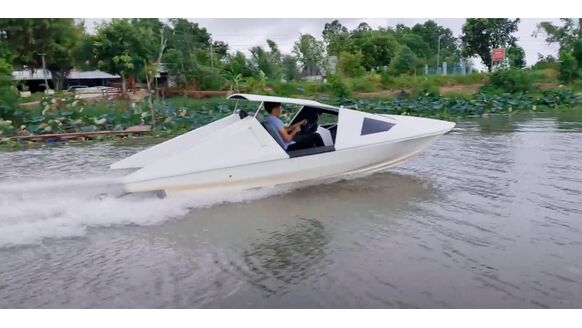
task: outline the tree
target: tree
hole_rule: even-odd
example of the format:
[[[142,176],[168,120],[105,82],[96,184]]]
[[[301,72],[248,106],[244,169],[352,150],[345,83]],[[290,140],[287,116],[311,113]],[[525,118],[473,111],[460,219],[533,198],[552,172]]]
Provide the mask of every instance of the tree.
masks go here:
[[[474,18],[472,19],[467,19],[462,29],[463,33],[461,39],[463,43],[463,55],[468,56],[478,55],[491,73],[492,68],[491,57],[491,52],[493,48],[514,46],[517,39],[513,34],[517,31],[518,27],[519,19],[491,18]]]
[[[573,54],[574,58],[576,58],[579,67],[582,68],[582,36],[579,40],[575,41],[572,47],[573,49]]]
[[[551,55],[548,55],[544,57],[542,54],[538,53],[538,60],[535,65],[533,65],[532,69],[545,69],[550,68],[555,69],[559,69],[559,66],[558,59]]]
[[[291,55],[285,55],[282,60],[283,72],[284,76],[287,81],[298,80],[300,77],[299,70],[298,72],[297,58]]]
[[[49,46],[46,52],[46,67],[51,73],[56,90],[62,90],[67,77],[76,64],[76,59],[75,54],[78,48],[81,44],[82,37],[84,33],[84,27],[81,25],[76,25],[72,19],[60,19],[53,22]]]
[[[579,68],[578,63],[576,59],[571,52],[567,51],[561,51],[559,57],[561,63],[560,66],[560,73],[559,77],[562,82],[571,82],[580,76],[578,75]]]
[[[252,57],[252,62],[257,74],[263,73],[267,79],[275,80],[280,78],[281,73],[281,69],[280,65],[281,55],[275,42],[267,40],[268,46],[269,44],[270,51],[265,50],[262,46],[256,46],[250,49]]]
[[[281,62],[281,56],[282,56],[277,44],[273,41],[269,39],[266,39],[267,43],[270,50],[270,55],[269,53],[271,63],[275,65],[279,65]]]
[[[363,33],[367,32],[372,31],[372,29],[367,22],[361,22],[357,27],[356,29],[351,32],[358,34],[356,33]]]
[[[212,64],[216,66],[227,60],[226,55],[228,47],[226,43],[218,41],[212,42],[211,36],[205,28],[201,28],[198,24],[182,18],[172,18],[165,29],[168,39],[163,61],[169,72],[174,78],[177,84],[182,87],[190,86],[197,82],[198,86],[211,87],[213,83],[212,79],[220,79],[216,72],[210,69],[211,64],[211,60],[215,60]],[[217,55],[216,60],[211,56],[211,42],[213,46],[212,53]]]
[[[10,63],[12,62],[13,55],[6,41],[4,33],[0,29],[0,58],[1,58]]]
[[[294,43],[293,52],[298,59],[298,60],[308,72],[308,74],[313,75],[318,74],[321,67],[323,66],[325,58],[325,50],[323,42],[315,39],[316,38],[309,34],[301,34],[298,40]]]
[[[164,63],[168,70],[168,72],[172,77],[175,83],[180,87],[184,87],[188,86],[195,80],[196,74],[196,64],[195,59],[192,54],[184,53],[176,49],[168,49],[164,55]]]
[[[402,45],[393,60],[390,66],[391,71],[397,74],[403,74],[405,73],[410,74],[415,71],[417,58],[410,48],[405,45]]]
[[[198,24],[191,22],[186,19],[178,18],[169,19],[169,26],[168,49],[178,49],[184,52],[190,52],[195,49],[207,49],[210,47],[211,37],[205,28],[200,28]]]
[[[506,55],[508,63],[511,68],[524,68],[526,64],[525,58],[525,54],[524,49],[518,46],[511,46],[506,49]]]
[[[81,41],[84,30],[83,24],[75,24],[74,19],[44,18],[42,19],[0,19],[0,34],[4,35],[5,41],[13,53],[13,64],[17,66],[23,66],[33,70],[42,68],[42,54],[44,54],[47,69],[51,72],[57,90],[61,90],[66,77],[75,65],[75,58],[74,54]]]
[[[12,119],[14,111],[17,106],[18,102],[18,93],[16,89],[12,80],[12,65],[4,58],[0,57],[0,119]]]
[[[548,22],[541,22],[538,26],[538,33],[542,32],[546,34],[546,42],[549,44],[558,43],[560,46],[559,54],[560,64],[560,79],[565,82],[570,82],[582,75],[582,44],[582,19],[564,18],[560,19],[562,23],[561,27]]]
[[[429,20],[421,24],[416,24],[411,28],[411,32],[415,35],[420,36],[430,49],[430,55],[426,58],[435,58],[439,49],[439,35],[440,37],[440,58],[446,59],[447,58],[457,56],[459,51],[458,46],[458,40],[453,35],[452,31],[448,28],[438,25],[434,20]],[[412,47],[409,43],[405,43],[414,51],[416,47]]]
[[[338,64],[338,70],[341,75],[348,77],[360,77],[365,74],[365,70],[362,64],[363,56],[361,50],[353,54],[346,52],[341,52]]]
[[[239,74],[243,77],[250,77],[253,73],[248,60],[243,52],[238,51],[233,55],[227,55],[227,62],[225,66],[225,70],[229,72],[234,76]]]
[[[359,51],[363,54],[362,64],[366,70],[379,69],[390,65],[391,61],[398,49],[398,43],[390,31],[379,30],[375,31],[358,32],[350,36],[350,42],[346,49],[353,54]]]
[[[398,42],[410,48],[418,57],[427,59],[433,56],[432,50],[429,46],[423,39],[421,36],[414,34],[410,32],[401,33],[397,34],[397,38]]]
[[[222,41],[214,41],[212,44],[213,53],[216,55],[217,59],[218,60],[222,62],[226,61],[228,55],[228,51],[229,45],[226,43]]]
[[[81,35],[81,39],[78,46],[74,50],[72,54],[73,58],[74,58],[75,68],[82,70],[93,70],[97,69],[97,60],[93,49],[95,41],[95,36],[85,32]]]
[[[14,85],[12,78],[12,74],[13,68],[11,64],[12,58],[12,54],[9,49],[2,34],[0,34],[0,119],[12,119],[13,114],[18,102],[18,92]],[[0,130],[0,135],[3,133]]]
[[[544,33],[546,37],[545,41],[549,44],[559,43],[560,47],[560,51],[572,49],[574,43],[578,40],[582,39],[582,19],[565,18],[561,18],[562,25],[555,25],[551,22],[545,21],[538,24],[538,28],[535,34],[536,38],[539,33]]]
[[[326,23],[322,32],[322,34],[327,53],[331,56],[338,56],[344,48],[347,43],[349,36],[348,29],[344,26],[337,20],[335,20],[330,23]]]
[[[129,76],[136,76],[144,73],[144,67],[156,57],[157,53],[156,51],[158,46],[154,35],[154,31],[142,28],[133,24],[127,19],[114,19],[109,23],[104,23],[97,28],[97,34],[94,41],[94,52],[98,68],[107,72],[120,75],[122,80],[122,90],[125,95],[127,91],[126,81]]]

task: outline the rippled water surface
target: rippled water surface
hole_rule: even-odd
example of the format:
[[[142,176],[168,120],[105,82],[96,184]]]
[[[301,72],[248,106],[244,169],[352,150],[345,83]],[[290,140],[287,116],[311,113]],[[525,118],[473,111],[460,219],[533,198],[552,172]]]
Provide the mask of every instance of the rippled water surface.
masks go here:
[[[117,177],[107,174],[108,165],[154,143],[147,139],[110,142],[58,145],[15,151],[0,151],[0,308],[170,307],[249,308],[468,308],[478,307],[511,308],[582,308],[582,114],[535,114],[466,119],[422,155],[387,172],[359,179],[290,190],[265,190],[226,196],[227,204],[213,199],[115,198]]]

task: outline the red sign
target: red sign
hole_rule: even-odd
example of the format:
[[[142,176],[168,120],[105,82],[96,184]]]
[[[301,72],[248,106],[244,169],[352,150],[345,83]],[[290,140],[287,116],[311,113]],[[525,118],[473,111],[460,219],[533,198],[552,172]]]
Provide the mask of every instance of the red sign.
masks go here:
[[[492,51],[492,61],[495,62],[500,62],[504,60],[505,58],[505,49],[503,48],[494,48]]]

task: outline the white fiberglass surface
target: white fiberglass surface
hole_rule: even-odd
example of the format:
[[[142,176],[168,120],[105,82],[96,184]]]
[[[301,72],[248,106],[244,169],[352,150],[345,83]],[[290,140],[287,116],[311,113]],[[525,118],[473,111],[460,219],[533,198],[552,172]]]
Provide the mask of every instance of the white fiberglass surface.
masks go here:
[[[194,146],[203,139],[212,134],[240,120],[239,116],[233,114],[184,134],[159,144],[146,149],[133,155],[112,164],[110,168],[114,169],[137,168],[143,167],[160,159],[173,155],[174,153],[183,151]]]
[[[265,161],[276,159],[288,158],[288,156],[257,120],[250,116],[231,125],[226,129],[218,130],[208,137],[181,151],[159,160],[145,167],[126,177],[126,182],[154,179],[164,177],[178,176],[194,172]]]

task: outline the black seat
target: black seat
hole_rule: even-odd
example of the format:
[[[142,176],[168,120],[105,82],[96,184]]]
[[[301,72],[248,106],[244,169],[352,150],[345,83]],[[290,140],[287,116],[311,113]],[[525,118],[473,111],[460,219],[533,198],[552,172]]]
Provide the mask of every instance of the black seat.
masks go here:
[[[248,116],[248,113],[245,111],[241,109],[240,109],[238,113],[241,120],[242,119],[243,119]]]

